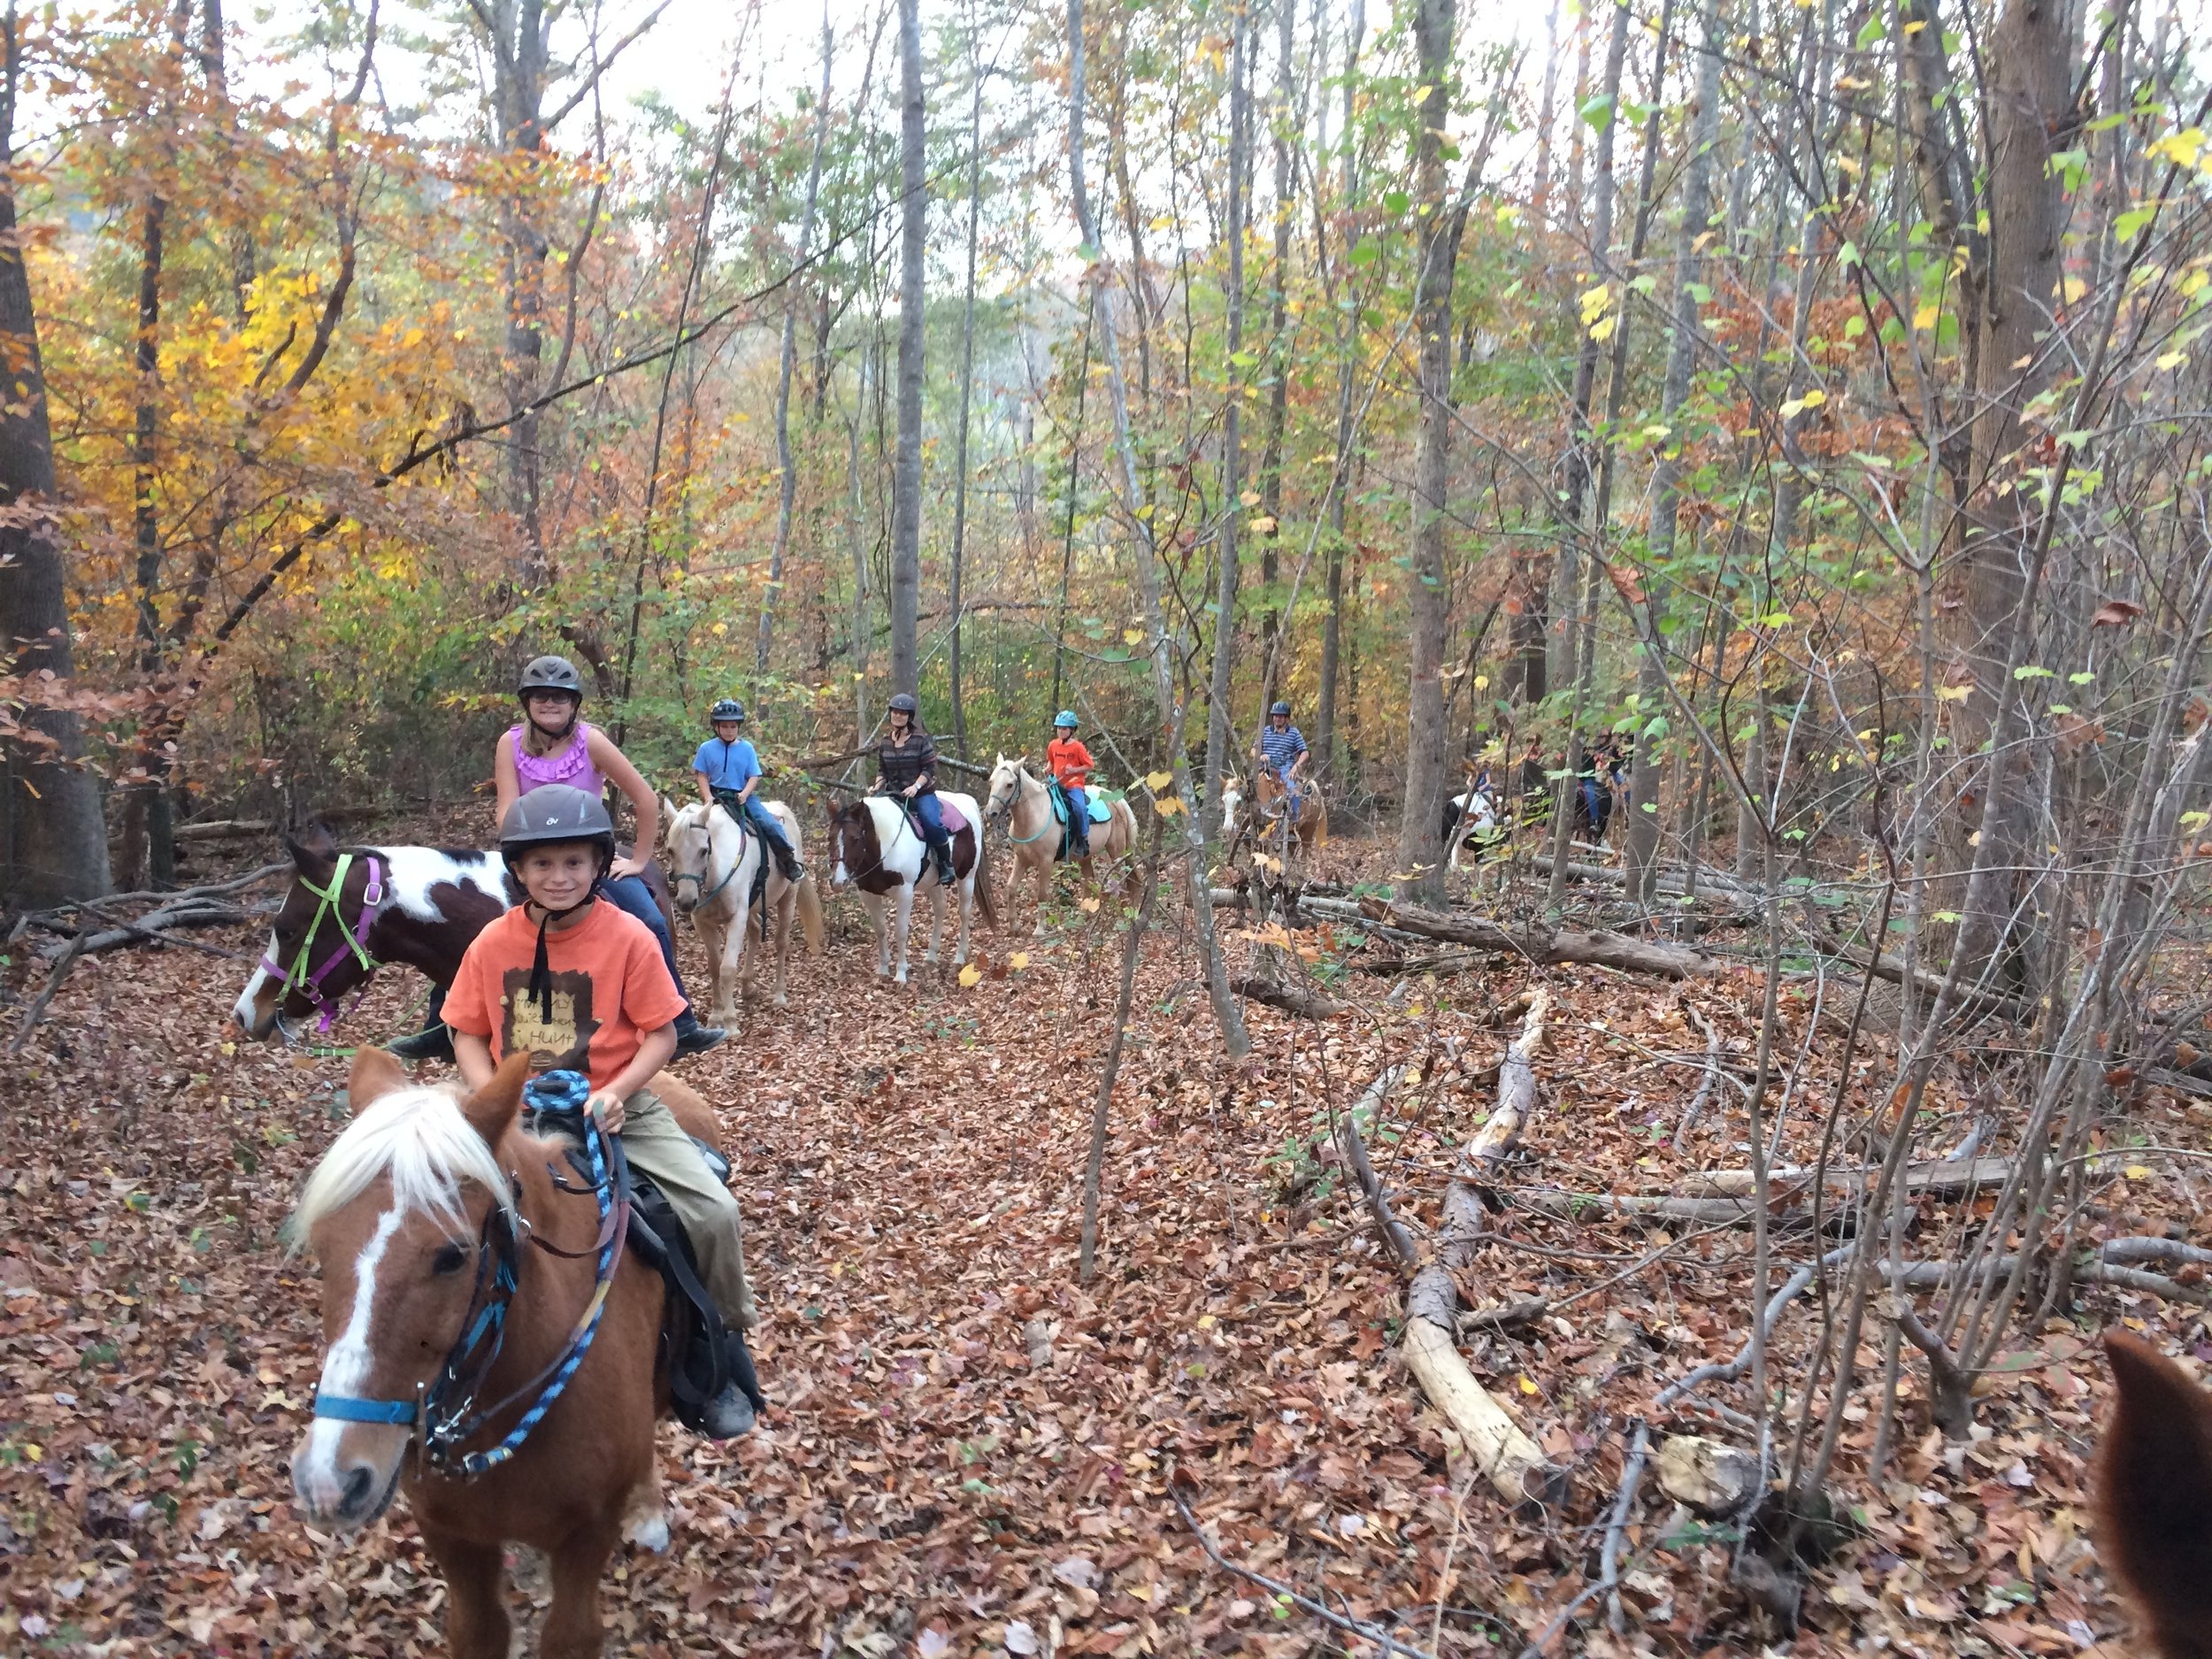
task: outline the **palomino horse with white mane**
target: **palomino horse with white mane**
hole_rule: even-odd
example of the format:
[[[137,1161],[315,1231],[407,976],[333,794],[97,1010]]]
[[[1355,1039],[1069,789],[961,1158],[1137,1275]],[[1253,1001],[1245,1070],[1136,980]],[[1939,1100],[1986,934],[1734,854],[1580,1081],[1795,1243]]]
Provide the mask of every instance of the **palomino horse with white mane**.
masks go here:
[[[924,964],[935,964],[945,921],[945,895],[919,830],[902,803],[882,795],[868,795],[834,812],[829,826],[832,891],[856,887],[868,911],[878,948],[878,978],[893,973],[891,932],[896,934],[895,982],[908,981],[908,950],[913,902],[918,891],[929,891],[933,900],[932,934]],[[972,910],[978,905],[995,928],[998,919],[986,861],[980,812],[972,796],[940,790],[936,794],[944,825],[951,837],[958,910],[957,940],[952,965],[966,964]],[[895,927],[886,930],[886,901],[893,907]]]
[[[1066,857],[1067,831],[1055,805],[1051,787],[1027,769],[1026,756],[1010,758],[1001,753],[992,772],[983,814],[987,822],[1005,817],[1016,865],[1005,909],[1010,929],[1025,876],[1033,876],[1037,904],[1036,934],[1045,934],[1044,903],[1054,865]],[[1094,822],[1089,828],[1089,851],[1079,858],[1086,880],[1096,884],[1094,858],[1119,862],[1133,851],[1137,837],[1137,822],[1126,801],[1115,801],[1105,822]]]
[[[1244,798],[1236,779],[1225,779],[1222,796],[1224,843],[1233,848],[1240,838],[1249,837],[1256,845],[1271,845],[1284,833],[1285,791],[1272,769],[1262,769],[1256,779],[1256,811],[1250,822],[1244,818]],[[1297,819],[1288,829],[1300,852],[1307,854],[1325,842],[1327,832],[1326,806],[1314,784],[1307,780],[1299,792]]]
[[[750,998],[754,958],[746,953],[754,886],[767,854],[763,837],[717,803],[694,802],[680,808],[664,800],[668,820],[665,840],[677,911],[690,918],[707,949],[711,970],[711,1024],[733,1024],[738,991]],[[810,956],[821,955],[824,922],[812,876],[793,884],[770,862],[763,895],[764,936],[772,918],[774,925],[776,1006],[787,1005],[787,966],[795,913],[804,923]],[[785,803],[769,801],[764,807],[782,827],[795,856],[803,853],[798,821]]]
[[[654,1425],[670,1405],[670,1380],[659,1358],[664,1295],[661,1277],[624,1248],[628,1211],[608,1178],[612,1154],[593,1137],[595,1185],[556,1177],[570,1143],[526,1133],[519,1117],[531,1056],[518,1051],[480,1092],[412,1086],[389,1054],[365,1046],[355,1057],[348,1088],[355,1116],[308,1179],[293,1226],[322,1265],[322,1319],[327,1348],[312,1421],[291,1463],[296,1506],[308,1524],[326,1532],[357,1532],[379,1517],[402,1487],[448,1586],[447,1634],[454,1659],[506,1659],[511,1642],[503,1551],[517,1543],[545,1552],[553,1594],[540,1646],[547,1659],[596,1659],[603,1650],[599,1582],[620,1539],[664,1548]],[[650,1086],[690,1133],[712,1138],[715,1117],[698,1095],[663,1073]]]

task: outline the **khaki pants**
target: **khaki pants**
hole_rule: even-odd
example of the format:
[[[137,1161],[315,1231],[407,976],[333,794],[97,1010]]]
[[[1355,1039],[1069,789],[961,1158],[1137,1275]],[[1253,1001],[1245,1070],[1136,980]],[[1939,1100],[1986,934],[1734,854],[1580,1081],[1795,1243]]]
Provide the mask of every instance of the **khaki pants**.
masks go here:
[[[650,1178],[664,1194],[687,1234],[704,1288],[715,1302],[726,1325],[749,1332],[756,1326],[757,1316],[745,1271],[739,1203],[734,1195],[713,1176],[695,1144],[661,1100],[649,1089],[640,1089],[626,1099],[621,1139],[627,1159],[635,1171]]]

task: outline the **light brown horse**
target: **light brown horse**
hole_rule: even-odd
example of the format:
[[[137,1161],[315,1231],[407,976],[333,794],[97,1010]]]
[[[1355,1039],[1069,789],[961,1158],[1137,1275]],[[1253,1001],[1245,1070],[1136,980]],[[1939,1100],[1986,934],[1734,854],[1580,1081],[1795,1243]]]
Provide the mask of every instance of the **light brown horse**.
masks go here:
[[[1047,783],[1028,771],[1025,756],[1010,758],[1001,753],[992,772],[983,814],[987,822],[1005,816],[1016,866],[1007,905],[1008,929],[1010,933],[1025,876],[1033,876],[1037,904],[1036,935],[1045,934],[1044,905],[1054,865],[1061,860],[1063,828],[1055,814]],[[1133,852],[1138,833],[1133,813],[1125,800],[1110,803],[1109,822],[1089,826],[1088,852],[1079,859],[1086,881],[1098,885],[1093,860],[1102,858],[1118,864]]]
[[[1248,837],[1254,845],[1263,849],[1275,844],[1281,832],[1284,788],[1271,769],[1263,769],[1256,777],[1255,812],[1250,822],[1244,821],[1242,795],[1234,780],[1226,780],[1223,793],[1223,840],[1232,847],[1240,837]],[[1300,791],[1298,819],[1290,828],[1298,851],[1308,854],[1325,843],[1327,833],[1326,806],[1314,783],[1306,780]]]
[[[657,1360],[664,1296],[660,1277],[630,1254],[619,1252],[590,1346],[549,1409],[511,1455],[480,1475],[459,1473],[450,1457],[426,1464],[419,1440],[424,1400],[438,1409],[448,1359],[465,1360],[468,1333],[499,1288],[498,1259],[511,1262],[514,1286],[488,1370],[464,1389],[488,1415],[453,1451],[485,1451],[514,1430],[544,1391],[542,1374],[568,1351],[596,1294],[601,1222],[592,1194],[555,1186],[565,1144],[526,1135],[518,1121],[530,1056],[513,1054],[480,1093],[413,1086],[388,1053],[362,1048],[349,1079],[354,1118],[310,1176],[293,1225],[320,1263],[326,1352],[315,1418],[292,1459],[296,1509],[324,1532],[355,1532],[378,1518],[401,1486],[448,1584],[447,1632],[454,1659],[505,1659],[510,1644],[503,1547],[521,1543],[546,1553],[553,1593],[540,1648],[547,1659],[595,1659],[603,1650],[599,1582],[620,1539],[665,1547],[653,1438],[670,1393]],[[690,1133],[712,1140],[714,1115],[695,1093],[662,1073],[650,1085]],[[402,1415],[414,1402],[414,1420],[373,1420],[380,1407]]]
[[[2116,1327],[2104,1338],[2116,1386],[2116,1406],[2101,1438],[2094,1466],[2099,1553],[2136,1599],[2148,1651],[2166,1659],[2212,1659],[2212,1395],[2152,1344]]]

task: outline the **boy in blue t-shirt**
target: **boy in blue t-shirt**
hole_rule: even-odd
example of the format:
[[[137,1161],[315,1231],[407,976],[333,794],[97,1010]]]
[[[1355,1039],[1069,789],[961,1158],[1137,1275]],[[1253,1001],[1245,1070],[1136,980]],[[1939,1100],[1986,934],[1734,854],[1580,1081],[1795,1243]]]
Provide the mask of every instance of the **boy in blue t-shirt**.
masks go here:
[[[786,880],[795,883],[806,874],[780,825],[757,798],[757,788],[764,772],[753,744],[741,734],[746,717],[741,703],[726,698],[715,703],[709,717],[716,736],[701,744],[691,763],[702,801],[718,803],[741,822],[749,822],[766,843]]]

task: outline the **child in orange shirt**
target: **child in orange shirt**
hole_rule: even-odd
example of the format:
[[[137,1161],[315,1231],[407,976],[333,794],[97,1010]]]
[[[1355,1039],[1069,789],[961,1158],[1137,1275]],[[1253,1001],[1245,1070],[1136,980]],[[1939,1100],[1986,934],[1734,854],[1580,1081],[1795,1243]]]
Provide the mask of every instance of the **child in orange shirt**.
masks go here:
[[[529,898],[485,927],[465,955],[444,1006],[460,1071],[472,1089],[485,1087],[505,1056],[520,1048],[545,1065],[557,1061],[586,1073],[591,1091],[585,1108],[609,1133],[619,1133],[629,1164],[659,1187],[686,1232],[706,1288],[738,1347],[756,1317],[745,1274],[738,1203],[649,1083],[675,1052],[675,1021],[685,1006],[649,929],[611,903],[595,902],[595,884],[614,856],[613,827],[599,798],[565,785],[547,785],[518,798],[502,824],[501,852]],[[704,1408],[705,1427],[719,1439],[744,1433],[754,1423],[754,1402],[734,1379]],[[751,1379],[749,1359],[732,1374]]]
[[[1087,857],[1089,823],[1087,790],[1094,766],[1087,748],[1074,734],[1079,722],[1071,710],[1062,710],[1055,719],[1055,736],[1047,743],[1046,762],[1068,798],[1071,823],[1070,857]]]

